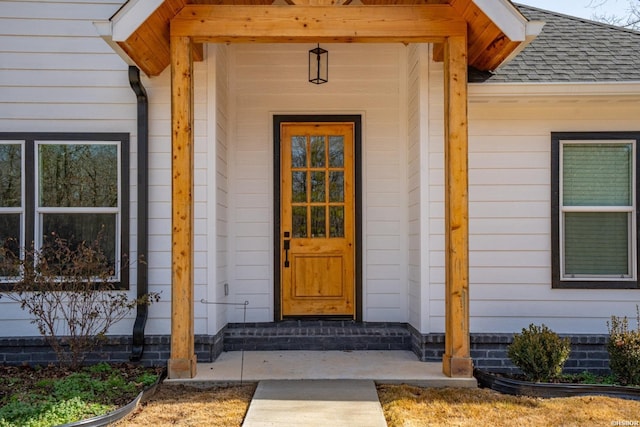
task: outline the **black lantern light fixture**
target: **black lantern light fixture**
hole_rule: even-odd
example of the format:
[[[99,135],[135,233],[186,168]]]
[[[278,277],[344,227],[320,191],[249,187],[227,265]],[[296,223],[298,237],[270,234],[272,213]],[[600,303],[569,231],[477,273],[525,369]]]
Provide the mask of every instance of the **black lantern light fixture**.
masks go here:
[[[309,82],[317,84],[322,84],[328,82],[328,51],[319,47],[319,43],[317,47],[309,51]]]

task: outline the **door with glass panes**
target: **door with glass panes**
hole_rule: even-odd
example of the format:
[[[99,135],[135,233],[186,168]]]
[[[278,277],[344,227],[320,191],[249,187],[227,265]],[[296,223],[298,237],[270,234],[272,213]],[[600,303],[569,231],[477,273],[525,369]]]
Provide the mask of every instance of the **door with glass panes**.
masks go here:
[[[281,280],[281,316],[355,316],[355,303],[354,256],[355,252],[354,211],[354,123],[326,123],[281,123],[281,199],[280,256]]]

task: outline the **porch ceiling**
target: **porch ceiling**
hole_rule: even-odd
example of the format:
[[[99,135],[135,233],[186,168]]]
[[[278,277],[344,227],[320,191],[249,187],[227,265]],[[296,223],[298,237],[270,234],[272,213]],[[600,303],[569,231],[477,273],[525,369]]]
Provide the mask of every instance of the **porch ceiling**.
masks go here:
[[[355,21],[345,18],[341,25],[346,28],[356,25],[350,36],[346,33],[318,38],[315,31],[313,41],[353,42],[357,41],[386,42],[438,41],[437,27],[449,25],[456,26],[463,17],[467,24],[468,50],[468,64],[480,70],[493,70],[518,49],[523,40],[511,40],[477,4],[483,2],[474,0],[354,0],[363,5],[357,9],[366,10],[371,7],[371,12],[362,18],[354,17]],[[209,28],[218,28],[221,22],[229,23],[229,15],[222,20],[211,15],[205,16],[210,22],[204,22],[201,15],[195,16],[197,5],[222,6],[237,6],[238,12],[235,17],[236,28],[251,29],[245,22],[251,20],[251,12],[255,10],[256,17],[268,15],[268,8],[274,4],[274,0],[143,0],[144,7],[158,7],[149,13],[141,23],[135,25],[123,40],[114,39],[120,47],[143,72],[150,76],[159,75],[170,63],[170,21],[190,14],[192,25],[189,31],[198,26],[217,25]],[[195,41],[238,42],[310,42],[302,33],[289,32],[288,36],[282,33],[288,28],[294,32],[293,22],[297,19],[296,12],[301,15],[317,6],[340,6],[342,12],[330,14],[343,19],[348,8],[355,12],[357,6],[347,6],[353,0],[337,0],[342,4],[336,4],[336,0],[286,0],[291,10],[290,15],[286,13],[287,6],[281,6],[279,11],[285,10],[272,25],[273,30],[272,37],[265,37],[264,28],[260,37],[248,31],[241,37],[225,38],[203,37]],[[411,22],[411,14],[419,14],[426,16],[422,22],[430,22],[424,31],[416,31],[416,37],[407,36]],[[386,6],[384,14],[372,24],[372,12],[379,6]],[[388,7],[398,6],[399,20],[389,19]],[[194,61],[203,60],[202,45],[194,46]],[[381,32],[372,31],[365,37],[354,37],[353,34],[361,35],[365,29],[373,28],[377,25],[381,25]],[[112,18],[112,24],[125,9],[133,3],[130,9],[136,7],[136,1],[129,0],[122,10]],[[442,49],[437,47],[434,51],[434,59],[442,60]],[[329,31],[335,28],[338,21],[328,21],[327,27]],[[430,32],[434,35],[433,40],[427,40],[423,35]],[[508,3],[508,0],[489,0],[495,3]],[[527,22],[513,7],[521,21]],[[319,24],[320,19],[313,19],[313,25]],[[398,32],[393,32],[393,21]],[[183,28],[187,19],[181,19]],[[277,4],[283,4],[281,0],[276,0]],[[432,14],[430,5],[434,5]]]

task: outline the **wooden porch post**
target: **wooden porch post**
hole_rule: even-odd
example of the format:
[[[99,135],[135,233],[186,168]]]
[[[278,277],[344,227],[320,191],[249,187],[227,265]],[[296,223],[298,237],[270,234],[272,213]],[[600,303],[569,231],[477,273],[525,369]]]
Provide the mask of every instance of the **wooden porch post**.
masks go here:
[[[172,101],[171,105],[172,127],[172,284],[171,307],[171,354],[168,364],[168,378],[193,378],[196,373],[196,358],[194,350],[194,297],[193,274],[193,183],[194,165],[193,142],[193,76],[192,43],[190,37],[170,37],[171,63],[171,83]]]
[[[450,377],[471,377],[473,372],[472,360],[470,355],[468,274],[468,124],[467,101],[467,42],[465,36],[448,37],[445,43],[444,77],[445,95],[445,246],[445,353],[443,359],[443,372]]]

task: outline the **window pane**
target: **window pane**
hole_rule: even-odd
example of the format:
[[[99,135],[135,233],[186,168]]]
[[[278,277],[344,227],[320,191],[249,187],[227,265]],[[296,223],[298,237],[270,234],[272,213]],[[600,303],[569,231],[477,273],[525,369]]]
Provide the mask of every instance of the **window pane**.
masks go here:
[[[325,138],[322,136],[311,136],[311,167],[325,167]]]
[[[292,138],[291,145],[292,167],[297,168],[306,166],[306,136],[293,136]]]
[[[112,144],[43,144],[38,147],[39,182],[39,198],[40,206],[47,207],[118,207],[118,175],[117,146]]]
[[[295,238],[307,238],[307,208],[303,206],[293,206],[292,209],[292,236]]]
[[[325,211],[326,211],[324,206],[311,206],[311,231],[312,237],[326,237],[326,216]]]
[[[331,202],[344,202],[344,172],[332,171],[329,174],[329,193],[330,191],[329,200]]]
[[[47,240],[54,233],[61,238],[69,241],[70,248],[75,248],[82,241],[87,242],[88,245],[95,241],[102,230],[100,245],[105,255],[111,264],[115,264],[116,254],[116,214],[84,214],[66,213],[64,214],[42,214],[42,229],[43,239]]]
[[[344,167],[344,136],[329,136],[329,167]]]
[[[330,237],[344,237],[344,206],[332,206],[329,208],[330,220]]]
[[[311,202],[326,202],[325,179],[325,172],[311,172]]]
[[[306,177],[308,173],[299,171],[297,172],[292,172],[292,202],[307,202]]]
[[[629,270],[629,214],[620,212],[608,213],[590,213],[566,213],[564,226],[565,256],[565,275],[604,275],[627,276],[631,274]]]
[[[633,151],[632,144],[563,144],[563,205],[568,206],[630,206],[632,202],[632,157]]]
[[[0,144],[0,207],[21,207],[21,184],[22,154],[21,145],[15,144]]]
[[[0,214],[0,244],[3,250],[0,253],[0,276],[6,277],[9,276],[17,276],[19,273],[19,266],[13,263],[16,259],[20,257],[20,249],[21,245],[20,238],[20,214]]]

